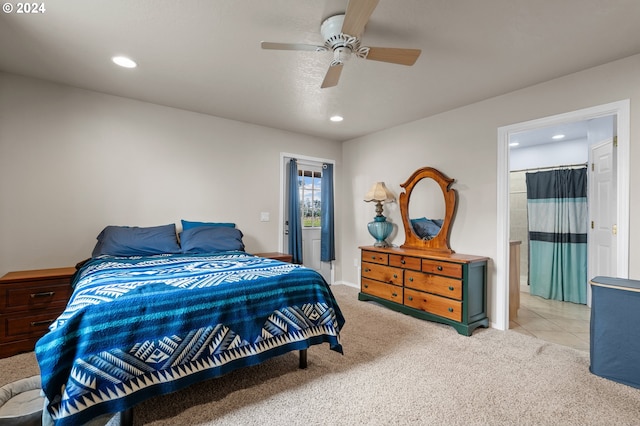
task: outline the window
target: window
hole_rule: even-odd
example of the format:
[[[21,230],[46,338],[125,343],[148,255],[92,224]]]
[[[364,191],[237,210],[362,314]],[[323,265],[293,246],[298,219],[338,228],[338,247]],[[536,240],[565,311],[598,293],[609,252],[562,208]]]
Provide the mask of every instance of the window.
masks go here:
[[[321,226],[321,182],[322,172],[299,168],[298,173],[298,183],[302,226],[304,228],[312,228]]]

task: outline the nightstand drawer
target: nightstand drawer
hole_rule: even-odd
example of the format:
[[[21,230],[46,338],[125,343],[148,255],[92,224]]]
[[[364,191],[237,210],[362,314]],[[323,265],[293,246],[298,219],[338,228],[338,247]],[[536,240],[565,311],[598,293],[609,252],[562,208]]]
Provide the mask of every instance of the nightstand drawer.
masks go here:
[[[71,293],[71,286],[68,278],[53,279],[38,281],[31,281],[27,283],[18,283],[1,289],[0,302],[0,308],[6,308],[6,310],[40,308],[44,306],[59,305],[64,306],[67,302]]]
[[[36,337],[40,337],[47,333],[49,325],[61,314],[62,309],[58,310],[49,310],[35,314],[32,313],[19,315],[2,315],[2,327],[0,327],[0,331],[3,331],[2,337],[13,339]]]

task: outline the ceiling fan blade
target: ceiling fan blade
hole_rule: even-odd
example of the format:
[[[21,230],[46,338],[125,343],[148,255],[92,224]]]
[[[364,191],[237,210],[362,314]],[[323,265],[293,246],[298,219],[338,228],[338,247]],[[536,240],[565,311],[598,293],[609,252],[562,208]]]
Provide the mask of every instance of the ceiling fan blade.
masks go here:
[[[420,55],[422,50],[418,49],[388,48],[374,47],[370,47],[366,59],[410,66],[414,64]]]
[[[321,88],[333,87],[337,85],[340,77],[343,66],[342,63],[330,66],[326,74],[322,84]]]
[[[342,33],[357,37],[360,37],[371,15],[378,4],[379,0],[349,0],[345,14],[345,16],[342,28]]]
[[[327,51],[326,47],[322,46],[303,44],[287,43],[283,43],[267,42],[263,41],[261,44],[261,49],[282,50],[307,51]]]

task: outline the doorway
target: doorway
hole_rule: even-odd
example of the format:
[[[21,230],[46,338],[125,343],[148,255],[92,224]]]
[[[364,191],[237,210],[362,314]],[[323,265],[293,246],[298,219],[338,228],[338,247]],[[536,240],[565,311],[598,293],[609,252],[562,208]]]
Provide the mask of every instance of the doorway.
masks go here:
[[[497,257],[496,261],[497,291],[495,300],[497,304],[496,315],[492,325],[496,328],[503,330],[509,329],[509,242],[510,229],[509,177],[510,165],[509,142],[513,135],[541,128],[611,116],[615,117],[618,148],[615,156],[616,166],[616,222],[617,228],[615,268],[617,277],[628,278],[628,234],[629,212],[628,208],[629,186],[629,163],[628,159],[629,143],[630,104],[629,100],[608,104],[504,127],[498,128],[497,213],[498,224],[497,231]]]
[[[334,164],[334,160],[330,160],[287,153],[281,153],[280,215],[279,250],[285,253],[289,253],[288,228],[289,219],[287,206],[288,198],[288,190],[287,173],[289,162],[292,158],[297,159],[297,163],[300,195],[299,193],[302,229],[302,257],[303,265],[319,272],[328,284],[332,284],[334,280],[334,271],[332,262],[321,261],[321,231],[320,206],[322,198],[322,190],[321,183],[323,171],[323,164]]]

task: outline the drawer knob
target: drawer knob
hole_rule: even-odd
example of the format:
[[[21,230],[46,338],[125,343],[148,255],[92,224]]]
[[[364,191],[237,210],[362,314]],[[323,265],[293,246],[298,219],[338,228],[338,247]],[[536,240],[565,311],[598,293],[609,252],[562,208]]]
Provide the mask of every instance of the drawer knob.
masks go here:
[[[397,278],[397,274],[394,274],[393,277],[396,278]]]
[[[452,286],[450,286],[448,287],[450,291],[453,291],[454,289],[454,287]]]
[[[371,270],[369,268],[365,268],[364,270],[365,272],[369,272]]]
[[[437,266],[437,270],[440,271],[444,270],[443,269],[443,267],[441,266]]]
[[[409,280],[411,282],[413,282],[414,278],[413,280],[413,277],[410,277]]]
[[[397,297],[397,293],[395,292],[393,292],[392,295],[393,297]]]
[[[364,288],[368,288],[369,287],[368,284],[364,284]]]
[[[412,296],[408,296],[408,300],[411,301],[413,301],[413,297]]]
[[[56,293],[54,292],[49,291],[49,292],[34,293],[30,294],[30,298],[50,297],[54,295]]]
[[[401,264],[405,264],[406,262],[403,258],[401,261]]]
[[[455,310],[451,307],[449,307],[448,310],[449,312],[453,312]]]

